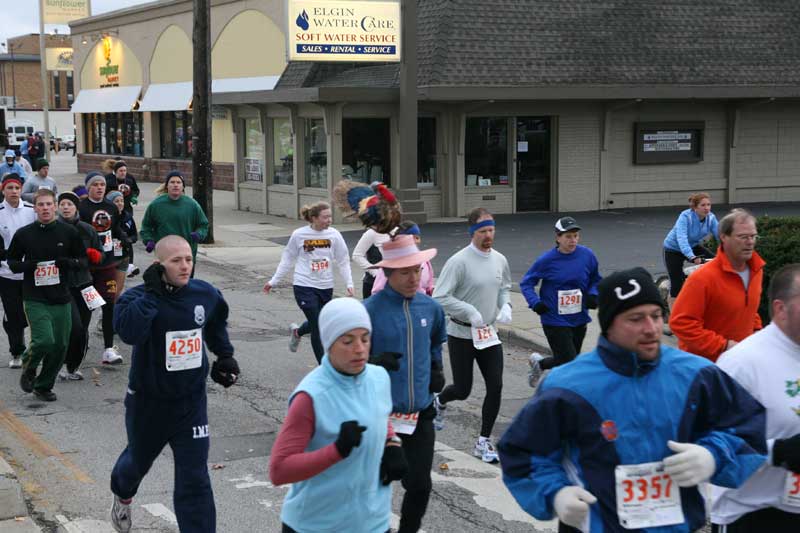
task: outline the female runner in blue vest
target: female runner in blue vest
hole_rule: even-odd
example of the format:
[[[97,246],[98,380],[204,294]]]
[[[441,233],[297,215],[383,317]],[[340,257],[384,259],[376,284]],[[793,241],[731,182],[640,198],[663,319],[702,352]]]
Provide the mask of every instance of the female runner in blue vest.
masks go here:
[[[364,305],[352,298],[338,298],[323,307],[319,317],[320,336],[325,352],[321,364],[304,378],[292,394],[289,409],[271,453],[270,478],[274,485],[293,483],[283,503],[281,515],[283,533],[315,533],[338,531],[357,533],[388,533],[391,508],[391,481],[402,479],[407,469],[400,439],[394,435],[389,419],[392,408],[390,377],[382,367],[366,364],[370,354],[371,322]]]

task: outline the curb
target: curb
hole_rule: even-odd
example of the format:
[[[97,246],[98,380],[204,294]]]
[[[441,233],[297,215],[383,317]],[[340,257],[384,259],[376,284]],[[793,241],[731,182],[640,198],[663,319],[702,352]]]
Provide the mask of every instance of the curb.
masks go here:
[[[28,515],[28,509],[25,503],[20,482],[13,469],[1,455],[0,457],[0,531],[11,533],[25,533],[40,532],[41,530]]]
[[[517,328],[498,325],[497,329],[499,338],[504,342],[506,342],[516,347],[533,352],[538,352],[545,355],[553,355],[549,347],[540,343],[524,333]]]

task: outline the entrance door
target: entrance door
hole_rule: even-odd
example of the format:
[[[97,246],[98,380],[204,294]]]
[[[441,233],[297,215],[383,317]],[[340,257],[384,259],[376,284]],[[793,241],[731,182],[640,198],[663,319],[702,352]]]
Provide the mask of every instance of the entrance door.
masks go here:
[[[550,211],[551,155],[551,140],[550,117],[518,117],[516,126],[517,136],[516,152],[517,164],[516,187],[516,211]]]

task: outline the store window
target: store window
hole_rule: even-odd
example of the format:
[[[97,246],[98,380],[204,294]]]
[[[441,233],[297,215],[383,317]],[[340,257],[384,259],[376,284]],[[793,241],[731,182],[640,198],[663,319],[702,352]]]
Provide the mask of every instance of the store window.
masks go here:
[[[342,119],[342,176],[363,183],[371,183],[376,181],[387,182],[391,176],[390,169],[390,119],[371,118],[367,119]]]
[[[124,155],[141,156],[143,152],[143,120],[142,113],[91,113],[83,115],[86,142],[85,149],[87,153],[94,153],[114,155]]]
[[[243,177],[244,181],[255,182],[263,182],[263,177],[264,159],[263,136],[259,117],[244,119],[245,137],[245,148],[244,161],[245,171]]]
[[[277,118],[273,120],[273,183],[277,185],[293,185],[294,169],[294,137],[292,132],[290,120],[287,118]]]
[[[159,122],[161,145],[161,158],[190,158],[192,154],[192,113],[185,111],[178,111],[176,112],[161,112],[159,115]]]
[[[323,119],[305,119],[305,143],[307,158],[305,173],[305,187],[327,188],[327,140]]]
[[[67,100],[68,106],[72,106],[74,99],[74,90],[73,71],[66,71],[67,87]]]
[[[436,185],[436,119],[432,117],[418,117],[418,155],[417,184],[418,188],[433,187]]]
[[[466,119],[465,152],[465,174],[466,186],[508,185],[509,181],[507,144],[508,136],[508,122],[507,118],[491,117],[478,117]]]
[[[54,108],[62,108],[63,106],[61,100],[61,88],[60,81],[59,72],[54,72],[52,82],[53,100],[53,104],[52,104]]]

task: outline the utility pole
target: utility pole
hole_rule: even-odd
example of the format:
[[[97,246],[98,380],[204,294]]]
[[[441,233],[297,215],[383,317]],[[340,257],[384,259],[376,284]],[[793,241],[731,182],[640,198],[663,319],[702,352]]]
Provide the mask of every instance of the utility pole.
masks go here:
[[[211,85],[210,64],[211,60],[210,49],[210,0],[195,0],[193,11],[193,107],[192,130],[192,148],[193,196],[203,210],[209,222],[208,234],[205,243],[214,243],[213,220],[213,180],[211,162],[211,126],[210,103]]]
[[[40,70],[42,86],[42,105],[44,125],[44,154],[38,154],[49,161],[50,157],[49,107],[49,86],[47,74],[46,55],[46,51],[44,15],[44,0],[39,0],[40,9],[39,24],[39,40],[40,62]]]

